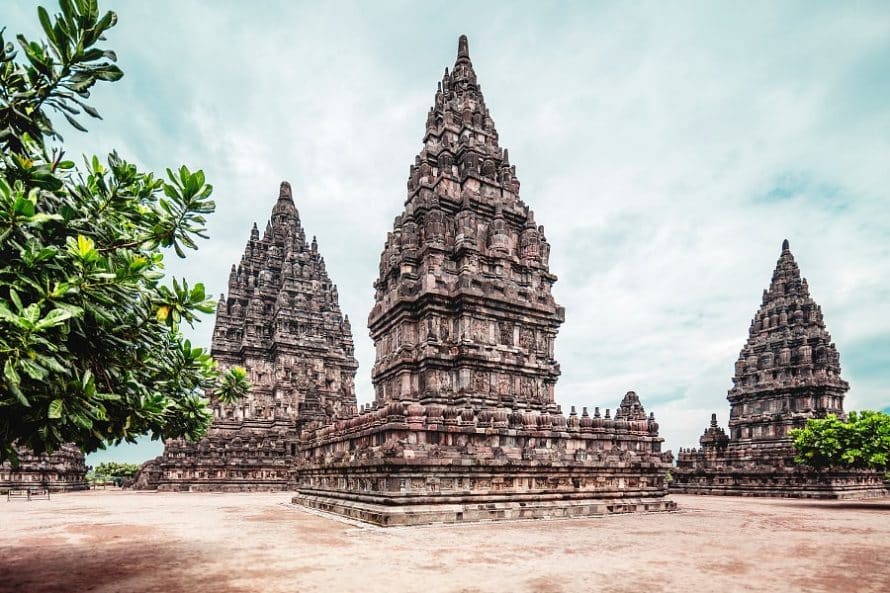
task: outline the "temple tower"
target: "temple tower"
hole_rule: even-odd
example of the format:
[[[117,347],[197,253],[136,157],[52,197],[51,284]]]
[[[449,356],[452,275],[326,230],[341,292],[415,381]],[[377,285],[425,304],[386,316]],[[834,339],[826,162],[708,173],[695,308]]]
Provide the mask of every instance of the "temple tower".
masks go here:
[[[850,384],[842,379],[838,352],[826,328],[821,309],[811,297],[808,287],[785,239],[769,288],[764,291],[761,305],[750,324],[748,340],[740,352],[728,397],[730,403],[729,436],[717,424],[716,413],[700,440],[700,449],[680,450],[671,489],[683,493],[841,498],[885,493],[880,474],[868,471],[840,471],[816,473],[794,463],[795,452],[789,430],[804,426],[808,418],[820,418],[830,414],[844,417],[843,401]]]
[[[408,398],[430,403],[554,410],[554,386],[560,371],[552,350],[557,331],[564,318],[564,309],[555,302],[551,289],[557,277],[549,272],[549,245],[532,212],[519,196],[520,184],[506,150],[499,145],[498,135],[469,57],[467,38],[461,35],[455,68],[444,73],[427,116],[423,146],[410,168],[404,212],[397,217],[383,249],[375,289],[376,303],[369,316],[369,328],[377,351],[372,376],[377,404]]]
[[[520,185],[485,103],[469,56],[467,38],[460,37],[454,70],[446,70],[427,116],[422,148],[410,167],[405,204],[385,242],[368,325],[377,351],[372,375],[376,399],[354,416],[306,425],[300,435],[300,449],[295,468],[297,503],[382,525],[600,515],[615,512],[672,510],[665,478],[672,455],[662,452],[657,421],[645,412],[635,392],[627,392],[615,413],[583,410],[563,414],[553,395],[560,369],[554,358],[554,340],[565,315],[550,291],[556,278],[549,270],[550,247],[530,208],[519,198]]]
[[[136,485],[165,490],[279,490],[287,487],[299,429],[306,421],[324,421],[356,413],[354,379],[357,368],[349,319],[341,314],[336,286],[332,283],[314,237],[308,243],[293,198],[290,184],[282,181],[277,201],[261,236],[255,223],[240,261],[230,269],[227,295],[222,295],[218,303],[211,353],[222,369],[240,365],[248,371],[251,388],[247,396],[234,404],[225,404],[210,396],[214,419],[208,436],[196,444],[178,438],[167,442],[163,456],[145,465]]]
[[[252,389],[247,398],[235,404],[223,404],[213,399],[214,414],[220,421],[269,420],[281,419],[290,422],[312,418],[330,418],[355,412],[354,378],[357,368],[349,319],[341,314],[337,289],[329,277],[315,237],[308,243],[287,182],[282,182],[278,199],[261,238],[255,223],[240,262],[232,267],[228,283],[229,293],[218,302],[211,352],[221,367],[242,366],[248,370]]]
[[[787,439],[790,428],[803,426],[808,417],[823,417],[830,412],[843,417],[843,399],[850,385],[840,377],[839,354],[826,328],[821,309],[812,299],[806,279],[802,279],[799,268],[785,239],[769,288],[764,291],[761,305],[750,324],[749,337],[736,362],[732,388],[727,395],[731,406],[729,425],[731,438],[740,444]]]

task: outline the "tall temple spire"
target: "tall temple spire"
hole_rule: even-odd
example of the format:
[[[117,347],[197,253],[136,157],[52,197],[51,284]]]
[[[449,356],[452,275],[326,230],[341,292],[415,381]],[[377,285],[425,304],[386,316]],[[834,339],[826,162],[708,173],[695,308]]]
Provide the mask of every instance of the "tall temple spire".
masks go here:
[[[485,102],[470,60],[467,39],[461,35],[456,62],[437,85],[432,108],[428,111],[422,148],[410,166],[404,213],[397,217],[380,258],[380,278],[375,282],[376,304],[369,317],[370,332],[378,347],[373,376],[378,401],[409,397],[427,401],[510,402],[539,409],[555,408],[554,387],[560,369],[553,357],[553,343],[565,310],[555,302],[551,288],[557,277],[549,271],[549,246],[527,205],[519,198],[520,185],[506,150],[499,145],[496,128]],[[395,353],[417,347],[413,362]],[[508,348],[512,363],[506,367],[498,347]],[[424,301],[433,294],[442,301]]]
[[[298,431],[306,422],[322,421],[355,414],[354,376],[357,370],[351,328],[339,309],[337,293],[314,242],[310,250],[293,200],[291,184],[284,180],[262,238],[255,223],[239,263],[230,269],[227,295],[220,295],[210,353],[223,370],[235,366],[246,368],[251,386],[247,395],[237,402],[225,403],[210,394],[214,419],[207,436],[197,444],[179,438],[166,441],[164,455],[142,467],[141,487],[168,490],[236,491],[283,490],[288,486],[289,466],[297,452]]]
[[[843,396],[850,386],[842,379],[839,355],[825,324],[821,308],[814,300],[786,239],[772,275],[770,286],[764,293],[762,303],[751,323],[747,342],[741,351],[735,367],[734,384],[727,397],[733,405],[730,424],[734,437],[756,434],[748,424],[758,424],[764,405],[774,412],[793,410],[800,407],[818,414],[830,412],[843,415]],[[787,426],[781,430],[770,432],[771,436],[782,437],[787,434]],[[798,392],[807,394],[806,399],[793,397]],[[756,406],[749,405],[751,398],[759,400]]]
[[[647,416],[636,393],[628,392],[614,417],[564,415],[553,393],[560,373],[553,346],[566,313],[551,294],[556,278],[549,269],[549,246],[529,207],[519,199],[519,185],[485,103],[470,60],[466,36],[460,37],[454,69],[445,71],[426,117],[422,148],[408,168],[407,197],[383,245],[375,287],[375,304],[367,320],[376,355],[372,376],[375,393],[374,407],[341,422],[306,427],[301,436],[297,502],[383,525],[588,515],[614,508],[602,499],[634,501],[613,505],[623,510],[672,510],[676,505],[664,499],[670,455],[663,454],[655,416]]]
[[[251,370],[255,391],[242,406],[241,417],[265,418],[282,416],[293,419],[306,414],[305,403],[310,391],[323,408],[312,412],[330,416],[355,409],[353,378],[357,366],[350,327],[344,325],[335,287],[328,274],[314,236],[309,246],[293,199],[291,184],[283,180],[262,240],[254,223],[239,267],[230,273],[228,297],[220,300],[211,353],[222,363],[243,365]],[[275,350],[275,365],[282,365],[273,376],[267,364],[251,358],[256,353],[263,353]],[[319,377],[316,370],[297,368],[316,356],[323,351],[325,372]],[[223,417],[233,411],[223,404],[218,411]],[[277,394],[271,398],[266,392]]]

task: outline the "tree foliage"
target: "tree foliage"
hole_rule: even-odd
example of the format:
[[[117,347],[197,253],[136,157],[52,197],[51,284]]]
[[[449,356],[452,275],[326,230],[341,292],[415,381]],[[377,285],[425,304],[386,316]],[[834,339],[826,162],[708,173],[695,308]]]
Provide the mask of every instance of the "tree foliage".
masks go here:
[[[809,419],[805,427],[790,431],[797,452],[796,461],[819,469],[833,467],[866,468],[882,470],[890,469],[890,415],[882,412],[869,411],[853,412],[849,413],[846,421],[832,414],[823,419]]]
[[[122,480],[129,479],[136,475],[140,468],[139,464],[120,462],[115,462],[104,462],[97,465],[91,473],[93,481],[106,481],[115,479]]]
[[[104,159],[84,156],[82,167],[67,159],[53,117],[61,116],[75,129],[85,131],[83,117],[100,118],[88,101],[94,84],[121,79],[114,52],[99,46],[117,18],[114,12],[100,13],[96,0],[59,0],[61,14],[52,15],[38,7],[38,17],[46,39],[36,42],[17,35],[18,50],[0,34],[0,329],[0,460],[15,459],[14,444],[42,452],[71,441],[87,452],[148,433],[154,438],[203,436],[212,418],[203,392],[213,388],[224,401],[240,397],[249,388],[243,368],[219,374],[209,354],[183,337],[179,324],[195,322],[199,313],[214,310],[202,284],[176,280],[164,283],[164,249],[183,257],[205,234],[206,217],[216,208],[202,171],[192,171],[183,166],[160,177],[142,171],[113,152]]]

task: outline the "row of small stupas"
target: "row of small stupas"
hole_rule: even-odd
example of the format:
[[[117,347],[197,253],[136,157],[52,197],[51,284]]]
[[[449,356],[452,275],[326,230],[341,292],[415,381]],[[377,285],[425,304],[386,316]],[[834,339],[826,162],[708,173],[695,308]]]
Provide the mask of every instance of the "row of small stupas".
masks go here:
[[[631,510],[672,510],[666,479],[672,457],[663,451],[654,416],[646,414],[636,394],[629,392],[615,410],[563,414],[554,397],[560,367],[554,358],[554,341],[565,314],[550,292],[556,278],[549,270],[549,243],[520,194],[516,171],[502,147],[469,58],[466,38],[461,36],[455,68],[446,71],[427,117],[423,146],[410,169],[404,212],[397,217],[384,245],[369,326],[376,349],[373,403],[357,411],[354,390],[355,363],[350,323],[342,315],[315,240],[308,244],[288,184],[284,183],[263,238],[254,227],[240,264],[232,268],[227,296],[220,300],[211,351],[222,366],[239,365],[248,368],[253,389],[236,405],[213,404],[215,418],[209,436],[196,444],[178,440],[168,442],[163,455],[142,467],[136,486],[169,490],[246,490],[297,489],[296,503],[384,525],[505,518],[581,516]],[[834,497],[885,492],[876,472],[815,474],[793,464],[788,428],[831,412],[842,414],[847,384],[841,380],[837,353],[786,245],[735,371],[729,437],[713,421],[696,451],[681,451],[672,485],[680,492]]]

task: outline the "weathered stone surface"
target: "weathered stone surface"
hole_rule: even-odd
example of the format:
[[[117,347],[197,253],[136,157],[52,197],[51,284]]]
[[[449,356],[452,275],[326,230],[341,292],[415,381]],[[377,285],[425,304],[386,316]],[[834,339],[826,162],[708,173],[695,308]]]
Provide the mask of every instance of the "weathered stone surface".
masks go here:
[[[673,504],[665,498],[665,472],[671,455],[662,453],[657,423],[640,409],[634,415],[624,415],[621,407],[614,418],[604,418],[600,413],[564,414],[504,408],[475,409],[407,401],[385,403],[354,417],[303,432],[301,446],[304,453],[298,465],[300,503],[382,525],[392,525],[494,519],[562,517],[639,510],[672,510]],[[637,399],[630,391],[624,402]]]
[[[382,253],[369,327],[376,349],[374,405],[334,422],[308,425],[301,434],[296,473],[300,503],[383,525],[509,518],[586,515],[633,510],[670,510],[665,477],[672,456],[662,452],[657,422],[646,414],[635,393],[628,392],[614,417],[600,412],[564,415],[553,397],[560,367],[554,358],[554,341],[565,314],[550,292],[556,277],[549,270],[550,247],[530,208],[519,197],[520,184],[488,112],[469,57],[466,37],[461,37],[454,70],[445,72],[427,119],[424,145],[410,169],[404,213],[397,216]]]
[[[556,302],[550,290],[557,277],[549,272],[549,245],[530,208],[519,198],[519,182],[506,150],[498,145],[498,135],[485,103],[463,39],[453,71],[445,74],[428,115],[424,145],[410,169],[405,211],[396,218],[381,256],[375,306],[369,316],[369,328],[376,347],[376,361],[372,375],[377,401],[386,402],[406,399],[480,407],[501,406],[554,410],[554,388],[560,369],[553,356],[553,343],[565,312]]]
[[[52,491],[68,491],[89,489],[85,479],[86,471],[84,454],[74,445],[64,445],[54,453],[38,455],[27,449],[18,449],[20,464],[15,470],[9,462],[0,463],[0,490],[31,488],[47,488]]]
[[[493,502],[480,502],[468,504],[434,501],[430,504],[416,503],[394,507],[356,500],[344,500],[327,496],[317,497],[302,495],[294,499],[304,506],[384,527],[455,523],[502,520],[551,519],[564,519],[636,512],[674,511],[676,505],[670,500],[663,497],[644,499],[627,498],[608,500],[585,498],[579,500],[531,498],[498,499]]]
[[[321,421],[356,412],[354,378],[357,367],[349,319],[341,315],[337,290],[329,277],[315,238],[308,243],[292,198],[290,183],[284,182],[262,238],[255,224],[240,263],[231,267],[228,297],[222,296],[218,304],[211,352],[222,369],[240,365],[247,369],[252,386],[248,396],[235,404],[225,404],[210,396],[215,420],[207,437],[194,444],[181,439],[166,442],[164,456],[148,465],[136,485],[164,490],[210,490],[247,491],[285,489],[296,448],[298,427],[309,419]]]
[[[700,439],[701,449],[680,450],[671,488],[679,492],[695,494],[722,494],[830,498],[842,498],[887,494],[881,473],[872,471],[841,471],[817,472],[794,464],[794,447],[788,433],[790,429],[804,426],[808,418],[820,418],[832,413],[844,417],[843,399],[850,386],[842,379],[838,352],[825,325],[821,309],[812,299],[806,279],[802,278],[786,239],[768,290],[764,291],[762,304],[751,323],[748,340],[740,353],[728,398],[730,402],[729,437],[717,423],[716,414],[712,415],[710,426]]]

